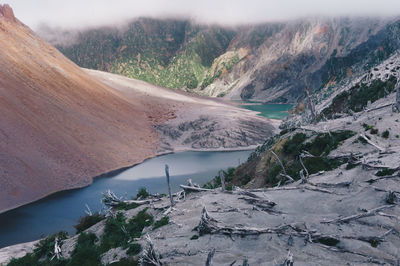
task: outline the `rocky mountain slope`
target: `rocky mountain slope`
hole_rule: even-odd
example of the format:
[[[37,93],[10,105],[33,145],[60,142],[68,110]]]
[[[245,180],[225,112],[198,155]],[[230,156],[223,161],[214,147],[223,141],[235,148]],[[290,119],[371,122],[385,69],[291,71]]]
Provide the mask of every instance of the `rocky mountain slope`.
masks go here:
[[[47,39],[54,42],[61,51],[79,65],[121,74],[171,88],[179,88],[199,94],[238,100],[257,100],[267,102],[294,102],[304,97],[305,88],[316,90],[335,83],[360,71],[368,69],[388,58],[400,47],[399,32],[399,21],[393,18],[380,19],[376,18],[318,18],[290,21],[283,23],[269,23],[231,28],[211,26],[199,26],[190,21],[158,20],[141,18],[121,28],[102,28],[79,31],[60,31],[49,28],[42,28],[38,32]],[[67,41],[63,41],[64,36],[71,36]]]
[[[176,118],[175,113],[182,112],[193,115],[189,118],[180,120],[177,125],[199,119],[201,114],[191,113],[192,107],[187,104],[150,94],[131,85],[129,93],[107,85],[87,73],[65,57],[56,49],[36,36],[29,28],[15,18],[9,5],[0,5],[0,177],[0,212],[13,208],[40,198],[57,191],[85,186],[91,183],[93,177],[118,168],[130,166],[163,152],[175,150],[173,146],[163,147],[163,143],[167,143],[156,127],[167,125],[166,121]],[[256,126],[243,130],[241,122],[233,123],[226,130],[241,133],[227,138],[226,144],[221,141],[212,140],[207,142],[209,133],[185,141],[188,137],[182,138],[184,149],[209,148],[219,149],[243,147],[260,143],[263,134],[270,135],[274,128],[267,119],[254,118],[256,113],[242,111],[222,103],[212,104],[201,98],[192,101],[202,106],[210,106],[217,111],[218,115],[208,118],[210,123],[220,128],[218,121],[223,121],[224,111],[236,113],[246,122],[257,121]],[[168,90],[164,90],[166,96],[172,94]],[[205,127],[204,133],[212,130]],[[142,88],[148,86],[141,83]],[[193,144],[197,141],[203,144]],[[188,102],[192,100],[186,96]]]

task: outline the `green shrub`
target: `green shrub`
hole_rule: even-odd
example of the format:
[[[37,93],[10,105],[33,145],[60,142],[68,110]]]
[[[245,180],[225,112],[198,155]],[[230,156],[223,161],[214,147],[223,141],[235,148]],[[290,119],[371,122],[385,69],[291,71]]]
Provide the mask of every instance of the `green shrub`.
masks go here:
[[[150,195],[145,187],[141,187],[143,188],[140,188],[137,194],[136,199],[140,199],[138,198],[145,199],[149,197],[149,195]]]
[[[89,228],[95,224],[105,219],[105,216],[98,213],[97,214],[91,215],[89,215],[82,217],[78,220],[78,224],[73,227],[77,230],[77,233],[83,232],[85,230]]]
[[[101,253],[105,252],[112,248],[115,248],[123,245],[127,243],[130,239],[129,235],[124,232],[122,228],[126,228],[126,219],[123,214],[119,212],[115,218],[108,218],[105,225],[104,232],[101,238],[101,243],[100,247]]]
[[[66,232],[59,232],[47,238],[42,240],[37,244],[35,250],[34,248],[34,253],[39,259],[43,257],[51,258],[53,256],[55,241],[56,237],[60,240],[66,239],[68,235]]]
[[[372,128],[370,131],[370,133],[374,135],[378,134],[378,129]]]
[[[18,259],[13,258],[7,265],[10,266],[29,266],[40,265],[38,261],[38,258],[32,253],[30,253]]]
[[[133,209],[138,207],[139,205],[133,202],[132,203],[120,202],[116,205],[112,207],[116,210],[128,210]]]
[[[139,254],[141,252],[142,248],[140,244],[138,243],[132,243],[134,244],[130,244],[128,249],[126,253],[129,255],[133,256]]]
[[[189,239],[192,240],[196,240],[200,237],[198,235],[194,235]]]
[[[307,138],[307,135],[303,133],[296,133],[293,137],[284,144],[283,149],[284,153],[296,155],[300,153],[301,145]]]
[[[94,233],[81,233],[78,238],[77,243],[71,257],[71,259],[67,265],[69,266],[80,265],[85,265],[90,266],[101,265],[100,253],[98,247],[94,244],[98,239]]]
[[[168,224],[169,222],[169,217],[167,216],[162,217],[160,220],[159,220],[155,222],[153,226],[153,230],[154,230]]]
[[[388,139],[390,134],[388,130],[386,130],[382,133],[382,137],[386,139]]]
[[[397,171],[394,169],[384,168],[380,170],[374,175],[381,177],[382,176],[387,176],[392,175]]]

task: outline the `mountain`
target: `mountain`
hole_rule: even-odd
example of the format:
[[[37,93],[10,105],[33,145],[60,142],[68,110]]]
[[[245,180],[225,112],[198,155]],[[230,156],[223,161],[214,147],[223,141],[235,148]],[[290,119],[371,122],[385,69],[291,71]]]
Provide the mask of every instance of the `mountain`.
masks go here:
[[[215,58],[225,52],[234,35],[234,31],[218,27],[209,27],[196,25],[188,21],[171,19],[161,20],[146,18],[142,18],[122,27],[106,27],[79,32],[60,32],[47,27],[41,29],[39,33],[53,43],[69,58],[82,67],[106,71],[121,74],[133,78],[139,79],[168,88],[181,88],[185,87],[191,89],[195,88],[202,82],[205,71],[211,66]],[[68,41],[62,41],[59,36],[71,36]]]
[[[222,102],[207,99],[203,97],[193,97],[141,82],[101,72],[94,74],[87,70],[81,69],[52,46],[41,39],[14,16],[12,9],[7,5],[0,5],[0,12],[0,187],[0,212],[22,205],[58,191],[86,186],[92,182],[93,177],[121,168],[131,166],[156,155],[177,150],[222,149],[242,148],[261,143],[263,138],[272,134],[275,128],[269,120],[257,117],[255,113],[240,109]],[[196,122],[196,127],[191,126]]]
[[[233,27],[201,25],[185,20],[162,20],[142,18],[133,21],[122,27],[107,27],[75,31],[62,31],[48,27],[44,27],[38,31],[40,35],[52,42],[68,57],[80,66],[103,70],[143,80],[166,87],[180,89],[198,94],[237,100],[254,100],[266,102],[295,102],[304,97],[305,88],[318,90],[329,84],[336,83],[358,71],[367,69],[390,57],[400,46],[399,34],[400,22],[394,18],[314,18],[275,23]],[[64,36],[70,36],[67,41],[63,41]]]
[[[0,212],[59,190],[83,186],[89,184],[92,177],[117,168],[137,163],[155,154],[154,144],[158,141],[157,134],[147,120],[147,116],[139,103],[135,104],[129,103],[115,91],[89,76],[50,45],[40,39],[27,27],[15,18],[9,5],[2,5],[0,11],[0,113],[0,174],[1,178],[0,189]]]

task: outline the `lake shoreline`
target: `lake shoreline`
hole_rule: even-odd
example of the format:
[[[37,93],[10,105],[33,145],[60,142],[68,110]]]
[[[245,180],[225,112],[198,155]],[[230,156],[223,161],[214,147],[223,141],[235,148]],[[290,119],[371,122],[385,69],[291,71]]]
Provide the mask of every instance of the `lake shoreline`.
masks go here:
[[[226,152],[243,151],[254,150],[258,146],[263,144],[259,144],[257,145],[253,145],[245,147],[232,148],[212,149],[193,149],[185,148],[179,149],[172,151],[168,151],[157,153],[156,155],[148,157],[140,162],[114,169],[93,177],[91,177],[91,183],[81,186],[73,187],[61,190],[47,194],[42,197],[9,209],[0,212],[0,215],[2,215],[19,208],[27,206],[41,201],[46,200],[57,195],[61,193],[69,192],[82,189],[86,187],[90,186],[98,179],[105,178],[109,178],[114,176],[129,169],[139,165],[151,159],[166,155],[191,151],[192,152]]]

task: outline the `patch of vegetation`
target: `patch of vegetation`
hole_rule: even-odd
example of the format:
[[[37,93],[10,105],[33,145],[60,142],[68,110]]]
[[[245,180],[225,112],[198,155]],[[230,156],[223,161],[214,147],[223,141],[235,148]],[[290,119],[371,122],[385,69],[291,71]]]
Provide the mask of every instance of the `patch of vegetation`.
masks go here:
[[[360,135],[360,138],[359,136],[357,140],[363,144],[364,144],[364,145],[368,143],[367,140],[366,140],[362,137]]]
[[[372,103],[384,97],[386,93],[391,93],[394,89],[395,85],[397,81],[396,77],[392,76],[388,80],[384,81],[378,79],[372,81],[370,85],[362,83],[357,84],[350,89],[349,91],[345,91],[338,95],[334,98],[331,105],[323,110],[322,112],[326,117],[331,118],[334,113],[348,112],[351,110],[355,112],[359,112],[363,110],[367,105],[369,101]]]
[[[78,231],[75,233],[79,233],[82,232],[87,229],[106,218],[105,217],[105,216],[101,214],[97,213],[93,215],[89,215],[82,217],[78,220],[78,224],[73,227]]]
[[[63,240],[67,238],[67,234],[63,232],[53,235],[39,242],[33,252],[28,254],[21,258],[12,260],[8,265],[15,266],[74,266],[78,265],[93,266],[101,265],[101,254],[113,248],[121,247],[127,249],[127,254],[133,256],[141,253],[141,245],[137,243],[132,243],[132,239],[139,238],[142,234],[144,228],[153,224],[153,217],[146,212],[148,210],[144,209],[128,221],[122,213],[118,213],[114,218],[107,219],[103,235],[101,237],[100,241],[94,233],[87,233],[81,232],[78,237],[76,246],[69,260],[63,259],[52,258],[54,249],[55,239]],[[137,260],[131,259],[124,259],[116,263],[111,265],[139,265]]]
[[[275,144],[278,139],[278,137],[276,136],[268,138],[262,145],[261,145],[257,147],[255,151],[250,154],[247,160],[248,162],[259,157],[261,153],[262,153],[269,149]]]
[[[141,245],[138,243],[132,243],[134,244],[130,244],[129,247],[126,252],[127,254],[132,256],[136,255],[140,253],[142,249]]]
[[[112,248],[121,247],[125,248],[128,246],[128,242],[133,238],[139,238],[141,235],[144,228],[153,224],[153,217],[146,212],[146,208],[145,210],[140,211],[137,215],[127,222],[125,217],[122,213],[118,212],[115,218],[109,218],[106,223],[103,235],[102,234],[101,240],[100,249],[102,253]]]
[[[340,241],[337,239],[330,237],[320,237],[322,238],[318,238],[316,241],[324,245],[331,246],[336,246]]]
[[[78,238],[77,243],[69,261],[68,266],[79,265],[86,265],[90,266],[101,265],[100,253],[98,248],[96,244],[95,244],[98,240],[97,236],[93,233],[81,233]]]
[[[369,125],[364,123],[362,126],[364,127],[365,131],[372,130],[374,129],[374,126],[373,125]]]
[[[379,177],[386,176],[388,176],[393,175],[396,171],[395,169],[383,168],[384,169],[379,170],[375,175]]]
[[[296,155],[300,154],[302,147],[302,143],[307,139],[307,135],[303,133],[296,133],[293,137],[289,138],[291,139],[285,143],[283,147],[283,150],[285,154],[292,154]]]
[[[143,188],[140,188],[137,194],[136,199],[145,199],[149,197],[150,195],[145,187],[141,187]]]
[[[307,157],[302,159],[310,175],[322,171],[328,171],[336,168],[346,162],[346,160],[329,159],[327,156],[330,152],[335,149],[345,140],[355,135],[357,133],[350,131],[336,131],[338,132],[324,133],[320,133],[314,136],[307,137],[307,135],[303,133],[297,133],[284,143],[282,150],[283,154],[281,159],[286,169],[287,174],[296,180],[300,178],[300,172],[303,168],[301,165],[299,157],[302,151],[306,151],[313,155],[313,157]],[[280,181],[279,174],[282,173],[282,168],[278,162],[269,167],[268,176],[266,180],[267,184],[275,185]]]
[[[370,133],[374,135],[378,134],[378,129],[372,128],[370,131]]]
[[[191,240],[195,240],[199,239],[199,236],[198,235],[194,235],[189,239]]]
[[[388,130],[385,130],[382,134],[381,136],[386,139],[388,139],[390,134]]]
[[[113,206],[113,209],[121,211],[122,210],[128,210],[133,209],[138,207],[139,205],[133,202],[131,203],[121,202],[120,201],[117,205]]]
[[[40,241],[36,246],[32,253],[29,253],[24,256],[20,258],[11,260],[8,265],[13,266],[30,266],[35,265],[42,266],[62,266],[67,265],[67,261],[63,259],[59,259],[55,258],[51,260],[54,254],[54,250],[55,240],[57,238],[60,240],[66,239],[68,235],[66,232],[60,232],[47,238]]]
[[[153,230],[154,230],[168,224],[169,222],[169,217],[167,216],[162,217],[160,220],[159,220],[155,222],[153,226]]]
[[[356,167],[357,165],[358,167],[358,164],[349,162],[348,164],[347,162],[346,169],[346,170],[350,170]]]
[[[220,176],[215,176],[212,180],[203,185],[203,188],[211,189],[215,189],[216,188],[221,187],[221,181]],[[230,167],[225,171],[223,171],[225,178],[226,189],[229,190],[228,188],[229,184],[232,180],[234,176],[235,168]],[[229,187],[232,189],[232,186]]]

